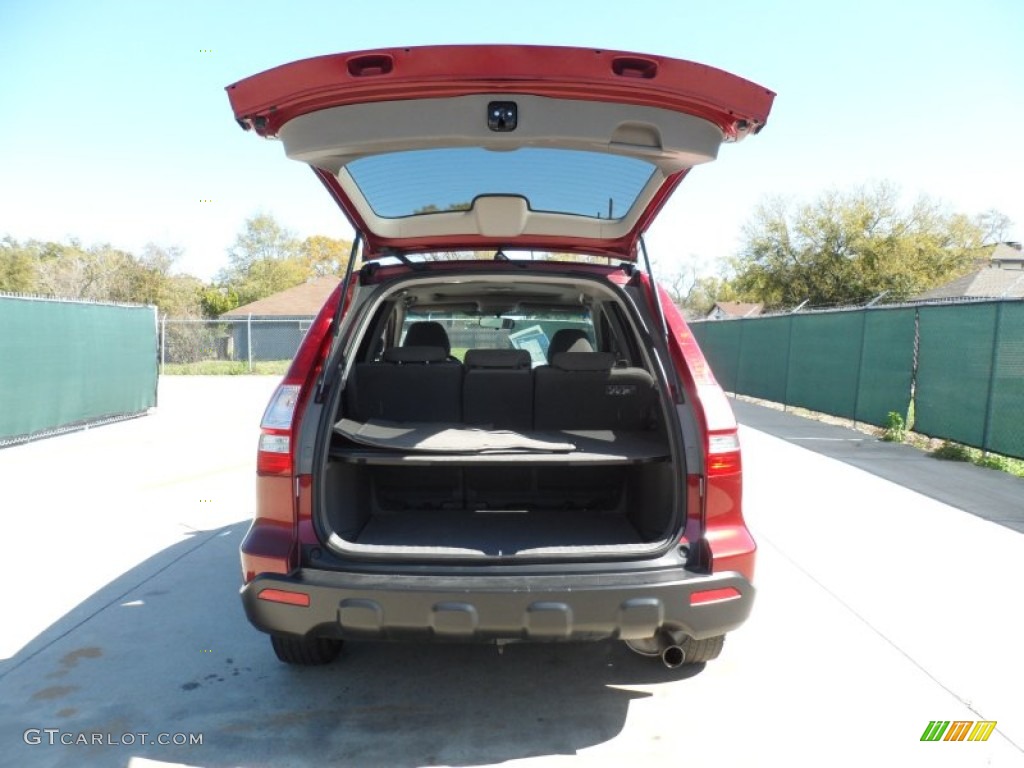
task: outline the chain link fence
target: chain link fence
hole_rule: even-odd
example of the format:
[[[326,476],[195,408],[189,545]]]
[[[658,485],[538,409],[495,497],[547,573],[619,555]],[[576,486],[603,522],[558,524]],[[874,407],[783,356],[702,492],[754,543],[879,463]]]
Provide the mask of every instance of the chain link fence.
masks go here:
[[[306,332],[314,320],[314,316],[271,318],[252,317],[213,320],[160,318],[160,353],[161,373],[167,365],[197,363],[211,361],[230,361],[246,363],[250,371],[255,362],[276,361],[288,361],[293,358]]]
[[[241,362],[251,371],[254,363],[292,360],[315,317],[311,315],[281,318],[251,317],[212,320],[162,317],[159,324],[160,372],[165,372],[166,366],[210,362]],[[453,351],[477,348],[511,347],[508,330],[480,328],[478,324],[447,319],[443,322]],[[537,321],[549,336],[560,327],[586,327],[582,324],[563,321]]]
[[[864,308],[730,320],[694,322],[690,326],[719,382],[728,391],[884,426],[890,411],[906,416],[914,403],[914,431],[1009,456],[1024,458],[1024,300],[990,300],[967,303]]]

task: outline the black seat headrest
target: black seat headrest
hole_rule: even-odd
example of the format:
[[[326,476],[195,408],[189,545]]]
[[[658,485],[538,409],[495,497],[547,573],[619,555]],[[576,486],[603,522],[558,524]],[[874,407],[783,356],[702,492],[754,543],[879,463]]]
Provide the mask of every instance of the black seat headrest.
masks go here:
[[[548,362],[553,364],[555,355],[568,352],[593,352],[593,347],[585,331],[578,329],[563,328],[557,331],[552,337],[549,344],[547,356]]]
[[[567,371],[611,371],[615,364],[615,357],[612,353],[600,352],[563,352],[555,355],[552,361],[553,366],[559,369]]]
[[[442,347],[446,356],[450,354],[450,341],[444,328],[438,321],[418,321],[410,324],[408,328],[402,346],[407,347],[421,346],[428,347]]]
[[[529,351],[517,349],[471,349],[466,352],[464,362],[467,368],[508,369],[528,369],[532,366]]]
[[[430,363],[443,362],[447,360],[447,353],[443,348],[435,346],[403,346],[386,349],[382,357],[384,362],[395,363]]]

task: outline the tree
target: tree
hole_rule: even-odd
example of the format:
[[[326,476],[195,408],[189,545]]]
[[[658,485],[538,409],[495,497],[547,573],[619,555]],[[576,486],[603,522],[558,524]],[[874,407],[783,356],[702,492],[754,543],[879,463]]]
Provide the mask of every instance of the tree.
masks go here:
[[[985,243],[996,243],[1005,241],[1012,225],[1012,220],[1006,215],[994,209],[990,209],[977,216],[975,221],[983,228],[983,238]]]
[[[206,317],[215,318],[239,306],[240,302],[238,294],[234,291],[226,288],[219,288],[215,286],[206,286],[199,289],[197,293],[202,312]]]
[[[438,205],[431,203],[412,210],[414,215],[443,212],[460,211],[466,211],[471,210],[473,206],[472,202],[459,202],[448,204],[442,210]]]
[[[690,299],[697,284],[698,278],[696,265],[692,263],[685,263],[666,273],[661,269],[659,264],[653,265],[659,281],[677,306],[685,306]]]
[[[700,317],[707,316],[716,301],[735,300],[736,292],[729,279],[723,274],[713,275],[705,274],[709,269],[709,264],[691,255],[686,261],[667,272],[658,264],[654,265],[655,274],[676,305],[682,308],[689,317]]]
[[[22,247],[11,236],[6,236],[0,242],[0,291],[16,293],[33,293],[37,291],[38,278],[36,261],[28,250]]]
[[[203,283],[199,279],[189,275],[172,275],[173,266],[180,257],[182,252],[181,248],[176,246],[162,247],[150,242],[144,246],[142,254],[132,267],[130,276],[132,300],[141,303],[156,305],[161,314],[179,317],[199,315],[201,308],[198,292]]]
[[[25,245],[37,259],[38,277],[37,292],[46,295],[101,301],[133,302],[137,300],[133,292],[133,279],[138,263],[132,254],[112,247],[108,244],[97,244],[84,249],[76,240],[66,244],[30,241]]]
[[[695,316],[702,317],[707,316],[715,304],[720,301],[734,301],[738,299],[738,294],[731,281],[723,276],[704,276],[698,278],[686,301],[681,305]]]
[[[253,263],[242,278],[230,285],[229,289],[237,292],[239,304],[244,305],[302,283],[310,276],[299,257],[280,260],[272,259],[262,259]]]
[[[319,277],[329,275],[343,275],[347,267],[348,261],[352,246],[352,242],[332,238],[322,235],[312,235],[301,242],[299,252],[311,276]]]
[[[950,212],[937,202],[922,196],[907,210],[900,208],[897,188],[883,183],[869,189],[859,189],[849,192],[829,191],[795,210],[779,198],[764,202],[743,229],[743,245],[733,264],[736,274],[734,285],[742,299],[764,302],[769,307],[792,306],[808,299],[811,305],[856,304],[886,291],[888,299],[904,299],[966,272],[975,262],[988,235],[1006,229],[1006,217],[991,211],[973,218]]]
[[[238,234],[234,244],[228,251],[229,266],[218,275],[217,286],[225,299],[234,293],[239,304],[243,305],[301,283],[313,274],[303,254],[300,242],[291,232],[281,226],[270,214],[260,213],[246,220],[243,231]],[[213,294],[204,294],[200,298],[207,313],[223,305]]]
[[[202,307],[200,293],[204,283],[194,275],[169,275],[165,291],[158,306],[161,314],[177,317],[197,317],[202,314]]]
[[[246,220],[243,231],[238,234],[234,244],[228,251],[230,272],[244,273],[256,262],[267,260],[285,260],[299,256],[300,244],[294,234],[280,225],[270,214],[260,212]]]
[[[70,298],[157,305],[161,314],[184,315],[197,315],[200,308],[197,292],[202,284],[196,277],[172,274],[172,267],[182,251],[175,246],[165,248],[151,243],[146,245],[141,256],[100,244],[84,247],[75,239],[60,243],[30,240],[20,244],[9,236],[0,241],[0,290]]]

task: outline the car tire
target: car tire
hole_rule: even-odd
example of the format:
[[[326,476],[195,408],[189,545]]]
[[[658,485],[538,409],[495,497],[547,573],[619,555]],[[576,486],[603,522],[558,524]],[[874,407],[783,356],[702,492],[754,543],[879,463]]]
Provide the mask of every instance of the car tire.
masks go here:
[[[724,645],[725,635],[720,635],[696,641],[693,637],[686,637],[679,644],[683,651],[686,664],[707,662],[716,659],[720,654]]]
[[[334,638],[312,637],[303,637],[284,635],[271,635],[272,646],[277,657],[280,661],[290,664],[304,666],[316,666],[329,664],[336,659],[343,645],[343,641]]]

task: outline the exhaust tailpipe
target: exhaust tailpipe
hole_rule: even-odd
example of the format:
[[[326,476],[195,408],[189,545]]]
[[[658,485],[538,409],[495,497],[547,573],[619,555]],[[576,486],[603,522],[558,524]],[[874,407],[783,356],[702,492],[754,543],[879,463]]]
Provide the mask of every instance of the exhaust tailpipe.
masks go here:
[[[686,662],[685,653],[682,647],[677,644],[675,638],[668,632],[663,631],[657,633],[654,637],[635,640],[627,640],[626,643],[629,648],[640,655],[659,658],[670,669],[678,668]]]
[[[660,657],[662,661],[667,668],[674,669],[683,665],[685,661],[685,654],[683,649],[679,646],[674,644],[666,646],[661,652]]]

